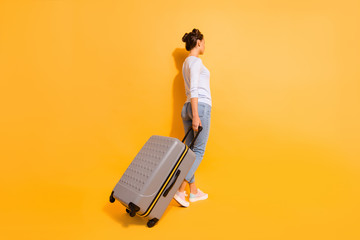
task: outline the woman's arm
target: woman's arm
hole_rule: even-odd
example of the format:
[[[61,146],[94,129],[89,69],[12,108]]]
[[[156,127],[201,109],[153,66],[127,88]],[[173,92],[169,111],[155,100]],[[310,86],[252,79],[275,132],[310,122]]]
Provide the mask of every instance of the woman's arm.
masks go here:
[[[202,63],[200,59],[199,59],[193,63],[190,68],[190,87],[191,103],[193,118],[192,123],[192,127],[194,131],[198,131],[198,126],[200,125],[201,127],[201,121],[198,114],[198,87],[200,79],[200,75],[201,71]]]
[[[192,127],[194,131],[198,131],[198,127],[199,125],[202,126],[201,123],[200,116],[199,118],[198,111],[198,98],[196,97],[192,98],[191,99],[191,104],[193,117],[192,122]]]

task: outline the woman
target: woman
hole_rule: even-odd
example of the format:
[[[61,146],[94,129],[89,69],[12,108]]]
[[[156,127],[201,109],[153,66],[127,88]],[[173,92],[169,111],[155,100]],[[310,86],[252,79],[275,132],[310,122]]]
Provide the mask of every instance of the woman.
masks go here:
[[[190,194],[189,201],[192,202],[208,199],[208,195],[196,187],[194,174],[200,163],[203,158],[209,134],[210,126],[210,120],[212,103],[210,91],[210,71],[203,65],[202,61],[198,56],[203,54],[205,49],[205,39],[199,30],[194,28],[192,32],[186,33],[181,40],[186,43],[186,50],[190,52],[183,64],[182,72],[184,80],[187,99],[183,106],[181,114],[185,132],[192,126],[193,131],[190,132],[186,140],[186,144],[189,146],[195,132],[198,133],[198,126],[202,126],[203,128],[195,142],[193,149],[196,156],[196,160],[185,178],[185,180],[180,187],[174,197],[177,202],[184,207],[188,207],[190,203],[185,198],[187,195],[185,191],[186,184],[189,183],[190,189]]]

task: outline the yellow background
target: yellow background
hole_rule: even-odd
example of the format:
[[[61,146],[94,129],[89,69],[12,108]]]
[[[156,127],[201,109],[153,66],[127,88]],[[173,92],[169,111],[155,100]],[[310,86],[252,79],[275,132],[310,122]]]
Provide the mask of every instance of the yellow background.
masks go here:
[[[1,160],[0,239],[7,239],[161,239],[168,235],[170,239],[196,238],[211,239],[225,238],[277,240],[332,239],[351,240],[360,239],[360,162],[360,27],[360,1],[290,1],[286,0],[226,1],[89,1],[62,1],[58,0],[14,1],[0,1],[0,46]],[[213,101],[211,128],[205,156],[197,172],[198,187],[209,194],[208,200],[191,204],[189,208],[181,208],[173,201],[158,224],[152,229],[146,228],[146,219],[129,217],[120,203],[110,204],[108,198],[114,186],[147,139],[154,134],[180,138],[184,135],[180,112],[186,97],[181,70],[182,62],[187,55],[181,37],[194,28],[200,29],[206,40],[205,54],[200,56],[211,74],[211,90]]]

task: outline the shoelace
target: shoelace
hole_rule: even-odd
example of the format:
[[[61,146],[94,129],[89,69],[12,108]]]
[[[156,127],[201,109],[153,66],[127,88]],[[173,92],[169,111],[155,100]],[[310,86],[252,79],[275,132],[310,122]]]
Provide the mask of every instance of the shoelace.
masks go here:
[[[199,189],[197,189],[198,193],[197,194],[193,194],[194,197],[196,197],[200,195],[203,195],[203,192]]]
[[[187,197],[188,196],[185,191],[183,192],[178,192],[180,193],[184,193],[185,197]]]

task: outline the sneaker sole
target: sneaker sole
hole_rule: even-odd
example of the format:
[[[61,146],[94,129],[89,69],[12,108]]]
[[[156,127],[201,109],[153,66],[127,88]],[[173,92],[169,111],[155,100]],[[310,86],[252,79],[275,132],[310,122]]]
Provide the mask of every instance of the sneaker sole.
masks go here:
[[[208,195],[204,195],[206,196],[199,197],[194,199],[190,198],[189,201],[191,202],[195,202],[200,200],[204,200],[208,198]]]
[[[184,207],[188,207],[189,205],[189,203],[187,202],[184,203],[184,201],[176,195],[175,194],[174,198],[180,205]]]

